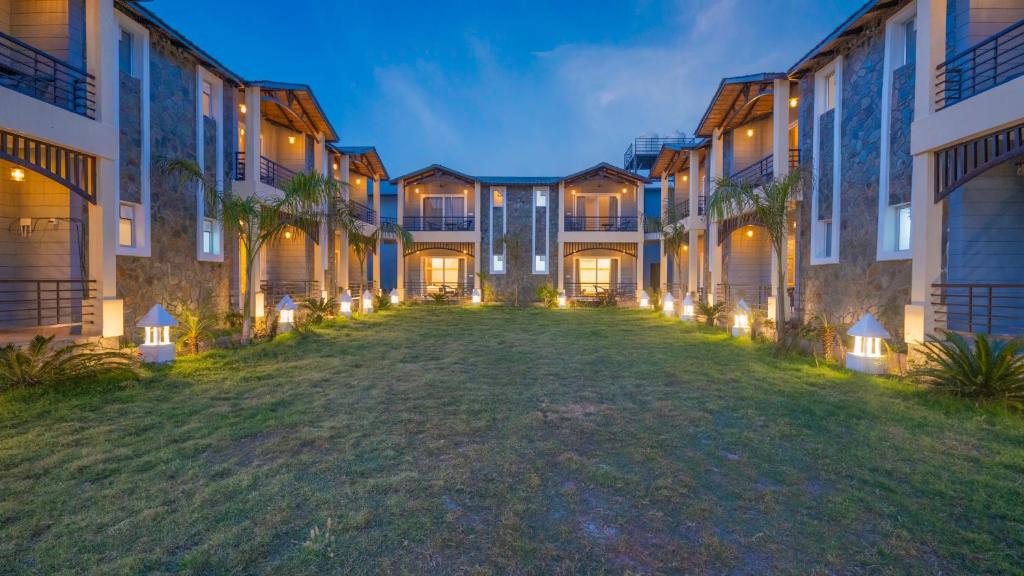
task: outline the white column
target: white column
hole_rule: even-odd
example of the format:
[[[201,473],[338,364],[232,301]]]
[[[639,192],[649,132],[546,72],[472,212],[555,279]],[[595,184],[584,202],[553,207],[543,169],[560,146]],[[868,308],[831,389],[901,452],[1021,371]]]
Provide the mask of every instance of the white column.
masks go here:
[[[350,281],[350,252],[347,232],[342,230],[340,236],[339,286],[351,290]],[[346,155],[342,155],[340,162],[340,167],[339,171],[342,188],[341,192],[343,200],[348,201],[351,195],[350,190],[351,183],[350,168],[350,157]],[[358,298],[358,294],[352,294],[353,298]]]
[[[405,285],[404,281],[405,271],[405,265],[404,246],[401,239],[396,239],[396,287],[402,299],[404,300],[405,294]],[[400,225],[404,225],[405,187],[403,181],[398,182],[396,209],[397,207],[397,220]]]
[[[689,155],[689,177],[688,198],[691,222],[699,221],[700,170],[700,155],[699,150],[690,150]],[[688,231],[688,245],[687,290],[692,293],[697,291],[699,284],[699,228],[691,225]]]
[[[930,303],[931,284],[939,279],[941,272],[942,204],[934,202],[935,179],[935,158],[933,150],[914,150],[912,169],[911,221],[912,269],[911,303],[905,307],[905,338],[908,343],[919,344],[936,329],[934,316]],[[946,0],[917,3],[917,51],[914,114],[915,122],[934,114],[934,71],[944,58],[945,50]],[[912,128],[912,144],[915,139]]]
[[[707,240],[710,274],[710,285],[706,286],[708,301],[714,303],[716,286],[722,282],[722,251],[718,241],[718,227],[712,216],[707,214]],[[710,174],[711,188],[712,197],[717,189],[716,179],[723,177],[723,142],[721,136],[721,129],[716,128],[713,132],[711,140]]]
[[[261,116],[261,90],[259,86],[249,86],[245,88],[244,96],[246,108],[245,121],[245,160],[244,173],[245,179],[253,187],[258,180],[259,176]]]
[[[564,290],[564,243],[563,239],[565,230],[564,224],[565,220],[565,206],[566,202],[565,191],[565,186],[564,182],[559,182],[558,191],[559,196],[558,205],[558,236],[557,247],[558,251],[557,256],[558,271],[557,286],[559,291]]]
[[[660,268],[657,289],[661,291],[667,290],[669,261],[663,237],[659,238]],[[662,220],[663,226],[670,224],[668,221],[669,215],[669,188],[668,173],[666,172],[661,175],[660,182],[661,194]],[[678,190],[678,181],[675,188]]]
[[[481,289],[479,273],[481,269],[482,247],[482,240],[481,236],[482,226],[480,225],[481,219],[481,186],[479,182],[474,183],[474,215],[475,247],[475,251],[473,261],[474,274],[473,281],[475,289]]]
[[[790,82],[788,78],[774,80],[773,93],[773,131],[772,135],[773,157],[773,173],[775,178],[780,179],[788,175],[790,170],[789,161],[789,106]],[[773,247],[771,255],[771,294],[768,300],[768,315],[770,319],[776,320],[775,302],[778,289],[778,255]],[[785,237],[781,245],[787,246]],[[788,225],[783,228],[785,234],[788,230]]]
[[[314,251],[314,280],[318,282],[322,294],[330,297],[334,295],[327,293],[327,273],[328,263],[331,256],[329,252],[329,239],[334,229],[325,223],[320,227],[318,241]],[[317,174],[324,175],[329,174],[327,167],[328,160],[326,150],[325,137],[324,133],[318,133],[314,145],[314,169]],[[326,212],[329,200],[324,202],[323,211]]]
[[[557,285],[557,289],[560,291],[564,289],[564,242],[560,239],[557,243],[558,254],[557,252],[557,268],[558,272]]]
[[[376,283],[378,289],[382,289],[381,278],[381,258],[382,244],[380,236],[378,234],[375,251],[373,255],[373,278]],[[375,225],[379,227],[380,225],[381,204],[380,199],[381,191],[379,178],[373,178],[373,208],[376,214]]]

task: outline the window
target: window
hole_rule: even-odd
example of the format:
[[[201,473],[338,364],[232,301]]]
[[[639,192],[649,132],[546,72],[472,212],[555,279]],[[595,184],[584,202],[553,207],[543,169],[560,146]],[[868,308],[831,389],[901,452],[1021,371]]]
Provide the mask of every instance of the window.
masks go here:
[[[840,56],[817,71],[814,77],[814,90],[812,162],[814,178],[814,188],[812,196],[811,246],[810,265],[833,264],[839,261],[841,233],[840,219],[841,215],[842,163],[842,139],[843,81],[844,59]]]
[[[134,75],[134,37],[132,33],[122,29],[119,42],[119,67],[120,71],[128,75]]]
[[[202,112],[205,117],[213,118],[213,91],[212,84],[207,81],[202,81]]]
[[[506,192],[504,188],[491,188],[491,195],[489,239],[491,258],[491,274],[504,274],[506,270],[506,248],[502,238],[506,233]]]
[[[609,258],[580,258],[578,261],[578,281],[580,285],[580,292],[585,295],[595,294],[602,291],[610,289],[611,285],[612,265],[612,260]]]
[[[493,192],[493,202],[495,208],[504,208],[504,191],[500,189],[494,189]]]
[[[547,190],[535,190],[535,206],[539,208],[547,207]]]
[[[833,258],[833,222],[830,220],[825,220],[821,222],[823,229],[823,244],[820,256],[823,258]]]
[[[824,104],[825,106],[823,112],[826,112],[835,108],[836,101],[835,97],[836,81],[835,72],[831,71],[825,78],[824,87]]]
[[[462,262],[462,258],[448,257],[429,257],[424,259],[425,266],[424,275],[428,293],[435,293],[456,288],[460,282]]]
[[[452,226],[458,223],[453,220],[465,217],[466,200],[463,196],[449,195],[441,196],[424,196],[422,203],[422,208],[425,228],[429,230],[443,230],[446,223]]]
[[[534,269],[535,273],[547,273],[547,255],[537,254],[534,259]]]
[[[902,29],[903,36],[902,49],[902,60],[901,65],[916,61],[916,42],[917,38],[916,27],[916,18],[911,18],[908,22],[904,23]]]
[[[548,273],[549,231],[548,197],[549,189],[535,189],[533,195],[534,199],[532,224],[533,228],[533,274],[544,274]]]
[[[202,250],[204,254],[213,255],[219,254],[220,250],[220,228],[219,223],[216,219],[204,217],[202,223]]]
[[[911,247],[911,208],[910,204],[906,204],[894,207],[895,219],[895,249],[898,251],[909,251]]]
[[[123,247],[135,247],[136,243],[136,224],[135,205],[127,203],[121,203],[119,213],[119,233],[118,237],[119,245]]]

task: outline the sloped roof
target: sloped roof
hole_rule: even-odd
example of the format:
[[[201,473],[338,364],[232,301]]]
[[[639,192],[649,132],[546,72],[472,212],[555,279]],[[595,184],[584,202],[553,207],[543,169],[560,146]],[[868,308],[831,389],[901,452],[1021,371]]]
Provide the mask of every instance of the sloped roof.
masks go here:
[[[788,77],[783,73],[760,73],[751,75],[726,78],[722,80],[696,131],[697,136],[710,137],[716,128],[727,129],[741,124],[749,119],[756,118],[772,112],[773,100],[770,96],[773,92],[773,80]]]
[[[262,80],[246,82],[247,86],[257,86],[261,88],[261,114],[269,120],[303,133],[307,133],[311,131],[323,133],[327,142],[337,142],[338,136],[308,84],[290,83]]]
[[[710,142],[708,138],[703,138],[691,146],[673,145],[664,145],[661,150],[650,170],[650,178],[657,178],[664,174],[671,174],[677,172],[681,169],[689,164],[689,152],[693,150],[701,151],[702,154],[706,154],[706,149]]]
[[[478,179],[462,172],[457,171],[439,164],[432,164],[424,168],[393,178],[392,182],[396,184],[403,181],[416,181],[436,175],[441,174],[445,174],[470,183],[479,183]]]
[[[519,186],[547,186],[554,185],[561,181],[562,177],[554,176],[477,176],[478,180],[483,184],[490,185]]]
[[[863,31],[865,26],[874,20],[883,17],[884,12],[891,9],[896,9],[906,4],[906,0],[869,0],[808,52],[788,71],[788,77],[798,79],[810,71],[818,67],[818,62],[835,57],[837,48],[849,39],[857,35]]]
[[[595,175],[604,175],[639,183],[646,183],[648,179],[618,167],[606,162],[600,163],[562,178],[560,182],[570,182],[583,179]]]
[[[351,167],[356,172],[370,178],[376,178],[387,181],[390,177],[375,147],[371,146],[340,146],[329,143],[328,148],[333,151],[342,155],[349,156],[352,161]]]

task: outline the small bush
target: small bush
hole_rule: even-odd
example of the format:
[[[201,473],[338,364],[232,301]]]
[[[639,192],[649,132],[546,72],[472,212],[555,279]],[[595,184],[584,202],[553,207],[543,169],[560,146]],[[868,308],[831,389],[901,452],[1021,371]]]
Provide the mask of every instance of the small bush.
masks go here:
[[[549,284],[541,286],[537,289],[536,295],[538,299],[545,307],[550,309],[557,308],[558,304],[558,290]]]
[[[134,369],[138,359],[126,352],[100,349],[90,345],[72,344],[57,348],[51,346],[54,336],[36,336],[27,346],[21,347],[10,344],[0,349],[0,389],[7,388],[47,385],[75,379],[115,375],[135,379],[137,375]]]
[[[706,303],[702,300],[697,300],[695,307],[698,316],[703,317],[707,326],[714,327],[725,316],[727,303],[723,301],[713,304]]]
[[[429,296],[434,303],[441,304],[446,303],[448,299],[448,294],[444,291],[440,291],[429,294]]]
[[[177,343],[192,356],[199,353],[202,345],[208,345],[212,342],[213,332],[217,324],[216,313],[205,303],[194,304],[190,303],[182,303],[173,307],[173,313],[180,323],[174,330],[177,335]]]
[[[380,292],[375,295],[374,300],[374,306],[376,310],[380,311],[388,309],[392,307],[391,299],[389,294],[384,292]]]
[[[1024,347],[1024,338],[1009,340],[990,340],[983,334],[974,334],[973,346],[961,335],[944,330],[940,339],[932,336],[921,346],[926,363],[913,371],[912,375],[924,382],[958,396],[972,398],[996,398],[1006,400],[1018,405],[1024,404],[1024,358],[1020,355]]]
[[[237,329],[242,327],[244,317],[241,311],[233,308],[225,312],[223,319],[224,324],[233,329]]]
[[[308,322],[313,325],[319,325],[326,319],[333,316],[338,307],[337,301],[333,298],[310,298],[303,301],[302,306],[306,312]]]

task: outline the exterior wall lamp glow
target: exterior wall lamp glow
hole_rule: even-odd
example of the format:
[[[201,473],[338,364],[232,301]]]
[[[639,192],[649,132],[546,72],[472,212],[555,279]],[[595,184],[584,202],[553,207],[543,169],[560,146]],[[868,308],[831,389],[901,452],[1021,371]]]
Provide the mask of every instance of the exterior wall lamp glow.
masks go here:
[[[667,316],[674,316],[675,312],[675,304],[673,295],[669,291],[664,297],[662,301],[662,305],[663,313]]]
[[[13,181],[17,182],[21,182],[25,180],[25,173],[24,169],[17,167],[11,169],[10,174]]]
[[[872,374],[885,374],[887,365],[885,355],[883,351],[883,340],[890,338],[890,334],[871,313],[867,313],[849,329],[848,335],[853,337],[853,348],[846,356],[846,367],[852,370]]]
[[[281,298],[276,307],[278,314],[278,331],[282,333],[287,333],[293,330],[294,326],[295,312],[297,306],[290,296],[286,294]]]
[[[170,337],[170,328],[178,325],[178,321],[168,313],[168,311],[159,304],[155,304],[138,322],[136,326],[144,329],[145,341],[140,347],[143,361],[148,363],[159,364],[174,362],[175,357],[175,346]]]
[[[340,313],[343,317],[351,319],[352,315],[352,297],[350,291],[346,289],[343,293],[339,301]]]
[[[734,313],[734,322],[731,331],[733,337],[749,336],[751,332],[750,325],[750,316],[751,310],[748,304],[741,298]]]
[[[683,300],[682,305],[681,320],[687,322],[691,322],[695,321],[694,308],[694,302],[690,293],[687,293]]]

